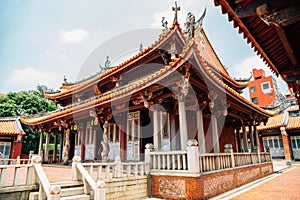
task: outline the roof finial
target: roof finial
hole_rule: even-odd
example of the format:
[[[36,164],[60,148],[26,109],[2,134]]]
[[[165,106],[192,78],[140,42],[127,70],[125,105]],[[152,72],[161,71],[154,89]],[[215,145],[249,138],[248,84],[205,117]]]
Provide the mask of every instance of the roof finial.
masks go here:
[[[177,14],[179,10],[180,12],[180,7],[177,6],[177,2],[175,0],[175,7],[172,7],[172,11],[174,11],[175,12],[174,21],[177,20]]]

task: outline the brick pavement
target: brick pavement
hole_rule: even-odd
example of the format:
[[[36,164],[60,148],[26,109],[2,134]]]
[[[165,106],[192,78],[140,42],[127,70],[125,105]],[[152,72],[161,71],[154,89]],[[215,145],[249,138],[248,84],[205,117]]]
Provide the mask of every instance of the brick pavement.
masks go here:
[[[62,167],[64,166],[55,166],[57,167],[51,166],[43,166],[43,168],[50,183],[57,182],[62,182],[71,181],[71,171],[72,171],[70,166]]]
[[[57,182],[64,182],[71,181],[71,168],[70,166],[66,167],[58,166],[44,166],[43,164],[43,168],[50,183]],[[13,180],[15,173],[14,169],[13,168],[9,168],[5,170],[5,174],[3,186],[12,186],[13,184]],[[24,185],[26,184],[26,180],[27,168],[23,167],[21,167],[19,171],[18,179],[17,184],[20,185]]]
[[[241,194],[229,199],[236,200],[267,200],[271,199],[278,200],[284,199],[285,200],[293,200],[300,199],[300,166],[296,166],[296,167],[290,170],[286,171],[278,176],[255,187]]]

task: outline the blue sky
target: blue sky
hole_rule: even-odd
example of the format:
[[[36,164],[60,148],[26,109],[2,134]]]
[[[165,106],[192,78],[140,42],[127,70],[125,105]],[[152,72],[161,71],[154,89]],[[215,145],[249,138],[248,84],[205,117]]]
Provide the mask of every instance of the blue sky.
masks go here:
[[[174,14],[171,9],[175,5],[173,1],[154,0],[150,1],[139,0],[123,1],[112,0],[108,1],[88,0],[83,1],[75,0],[54,0],[50,1],[20,0],[0,1],[0,93],[6,93],[10,91],[15,91],[35,89],[38,84],[45,85],[51,88],[58,89],[63,80],[65,74],[69,81],[75,81],[79,76],[86,59],[99,45],[121,33],[138,29],[151,28],[161,29],[161,17],[164,16],[171,25]],[[206,6],[207,11],[203,26],[209,39],[222,62],[233,77],[249,77],[252,67],[267,69],[267,75],[271,73],[242,37],[228,20],[226,15],[222,15],[219,7],[214,7],[213,0],[192,0],[186,1],[178,0],[178,4],[181,8],[179,19],[182,28],[188,11],[194,13],[198,19]],[[287,93],[286,84],[282,81],[277,81],[282,92]],[[92,73],[97,73],[97,66],[95,66]],[[137,48],[141,41],[135,41]],[[105,60],[101,57],[100,61],[104,64]]]

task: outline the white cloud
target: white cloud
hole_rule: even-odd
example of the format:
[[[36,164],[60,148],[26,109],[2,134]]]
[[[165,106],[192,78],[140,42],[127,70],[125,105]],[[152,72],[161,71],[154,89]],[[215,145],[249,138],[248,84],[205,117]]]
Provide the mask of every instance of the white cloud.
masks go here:
[[[242,60],[242,62],[235,65],[231,66],[228,70],[231,75],[232,76],[236,78],[248,78],[252,72],[252,70],[253,68],[264,69],[266,73],[266,75],[270,75],[272,74],[270,70],[264,63],[262,59],[261,59],[257,56],[252,56],[250,57],[245,58],[247,59]]]
[[[8,83],[10,83],[10,87],[14,90],[23,90],[34,89],[39,85],[45,85],[49,88],[57,89],[60,85],[61,84],[63,75],[53,72],[39,70],[33,67],[25,67],[27,68],[17,69],[13,70],[11,75],[8,75],[7,80]]]
[[[60,41],[64,43],[79,43],[85,40],[88,36],[88,32],[86,30],[79,28],[78,29],[74,29],[70,31],[63,30],[59,31],[59,32],[58,36]]]

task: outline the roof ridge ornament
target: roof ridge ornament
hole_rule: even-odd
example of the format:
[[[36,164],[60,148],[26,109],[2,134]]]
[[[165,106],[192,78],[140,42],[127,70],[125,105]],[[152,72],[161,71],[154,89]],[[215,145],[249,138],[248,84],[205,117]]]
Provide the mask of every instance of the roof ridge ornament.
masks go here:
[[[186,20],[185,24],[184,22],[185,29],[184,33],[187,33],[188,34],[188,38],[189,40],[193,38],[194,36],[195,27],[196,23],[195,19],[195,15],[190,12],[187,15]]]
[[[161,19],[163,29],[161,30],[164,32],[166,32],[168,29],[168,23],[165,19],[165,17],[162,17],[162,21]]]
[[[108,55],[107,57],[106,55],[106,60],[103,68],[99,62],[100,73],[102,73],[112,68],[111,66],[111,62]]]
[[[207,8],[205,6],[205,8],[202,15],[201,16],[197,21],[196,24],[195,29],[200,28],[198,27],[202,26],[203,20],[206,14],[206,12]]]
[[[64,81],[63,85],[66,85],[70,83],[68,82],[67,79],[66,75],[64,75],[63,80]]]
[[[180,11],[180,5],[178,8],[177,3],[175,0],[175,7],[172,7],[172,11],[176,12],[175,13],[174,20],[174,23],[178,18],[178,11]]]
[[[143,49],[143,45],[144,44],[140,43],[139,50],[140,52],[143,51],[144,47]]]
[[[195,19],[195,15],[193,13],[189,12],[187,15],[186,22],[184,24],[185,28],[184,33],[188,34],[188,36],[189,40],[193,38],[194,36],[194,34],[195,30],[201,26],[202,26],[203,20],[206,14],[206,8],[205,8],[203,13],[201,17],[196,21]]]

